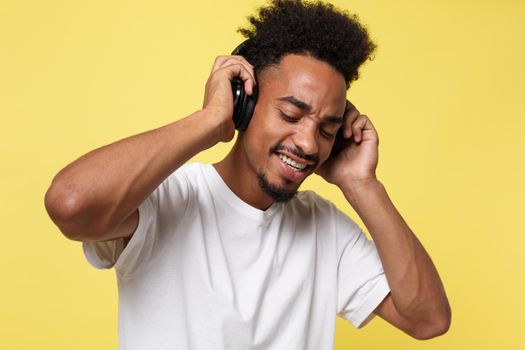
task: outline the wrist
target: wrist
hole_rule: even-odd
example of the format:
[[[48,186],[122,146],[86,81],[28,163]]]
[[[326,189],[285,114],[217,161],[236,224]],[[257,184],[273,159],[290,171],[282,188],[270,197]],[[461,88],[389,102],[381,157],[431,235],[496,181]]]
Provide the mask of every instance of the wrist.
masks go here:
[[[221,111],[218,111],[212,108],[204,108],[196,113],[199,114],[199,118],[210,127],[210,138],[214,140],[213,145],[219,142],[228,142],[233,139],[235,132],[235,127],[233,121],[231,117],[225,118],[221,115]]]
[[[347,181],[342,185],[340,187],[344,195],[351,205],[356,205],[360,200],[380,191],[384,191],[384,187],[382,183],[375,177],[370,177],[370,178],[355,180],[351,180]]]

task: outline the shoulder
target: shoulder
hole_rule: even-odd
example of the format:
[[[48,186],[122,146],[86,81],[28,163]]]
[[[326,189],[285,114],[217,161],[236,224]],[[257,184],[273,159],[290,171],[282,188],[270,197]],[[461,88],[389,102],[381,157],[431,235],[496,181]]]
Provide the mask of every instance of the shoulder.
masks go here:
[[[200,163],[186,163],[170,174],[157,188],[152,194],[158,196],[157,201],[170,201],[179,199],[186,200],[193,196],[200,186],[201,187],[205,177],[206,168],[211,165]]]
[[[359,229],[357,223],[348,215],[336,207],[334,203],[327,199],[310,190],[299,192],[295,198],[291,202],[291,208],[288,210],[293,210],[301,216],[314,219],[316,221],[321,221],[325,223],[328,221],[342,227],[346,230],[350,230],[354,231]]]
[[[319,195],[315,192],[310,190],[305,190],[307,191],[302,191],[298,192],[296,197],[297,201],[303,205],[307,205],[319,207],[334,207],[334,204],[329,200]]]
[[[194,187],[200,181],[208,175],[209,171],[210,164],[198,163],[186,163],[180,167],[175,171],[168,176],[167,181],[169,183],[177,182],[181,183],[181,182],[191,187]]]
[[[172,175],[185,176],[189,178],[193,178],[191,177],[196,176],[199,174],[205,174],[207,170],[207,168],[211,166],[212,165],[208,164],[195,162],[193,163],[186,163],[184,164],[175,171]]]
[[[334,215],[335,212],[338,211],[334,204],[330,201],[322,197],[313,191],[309,190],[301,191],[297,193],[296,197],[289,202],[290,209],[301,212],[307,212],[313,214],[327,214]]]

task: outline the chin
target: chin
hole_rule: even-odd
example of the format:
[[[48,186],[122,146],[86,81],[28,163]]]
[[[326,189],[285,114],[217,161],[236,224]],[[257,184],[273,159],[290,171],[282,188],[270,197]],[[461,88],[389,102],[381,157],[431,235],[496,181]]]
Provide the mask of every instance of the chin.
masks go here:
[[[297,194],[298,186],[295,186],[295,184],[288,180],[284,180],[284,184],[279,185],[271,183],[263,172],[260,170],[257,174],[259,185],[262,191],[273,200],[277,202],[283,203],[287,202],[293,198]]]

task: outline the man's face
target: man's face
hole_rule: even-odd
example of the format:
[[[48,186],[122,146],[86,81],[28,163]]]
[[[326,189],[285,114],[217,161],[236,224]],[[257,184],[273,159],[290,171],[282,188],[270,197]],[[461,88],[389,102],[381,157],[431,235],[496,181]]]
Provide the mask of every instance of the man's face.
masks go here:
[[[278,66],[265,69],[259,75],[259,98],[251,121],[242,138],[247,164],[257,176],[260,186],[268,196],[277,201],[285,201],[292,198],[305,178],[314,172],[329,156],[337,131],[342,125],[346,102],[346,86],[343,76],[328,64],[308,56],[291,54],[283,57]]]

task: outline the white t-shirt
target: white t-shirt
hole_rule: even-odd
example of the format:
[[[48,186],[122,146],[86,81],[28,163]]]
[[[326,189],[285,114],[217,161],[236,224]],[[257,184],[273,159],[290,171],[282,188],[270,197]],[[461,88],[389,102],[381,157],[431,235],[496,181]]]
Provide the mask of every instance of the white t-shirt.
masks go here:
[[[360,328],[373,317],[372,312],[390,291],[376,248],[355,223],[329,202],[310,191],[300,192],[289,203],[275,203],[264,212],[244,202],[229,189],[211,164],[186,164],[168,177],[139,207],[139,224],[132,238],[124,250],[122,239],[107,242],[83,243],[85,257],[96,268],[116,268],[119,296],[119,346],[120,350],[191,349],[287,349],[333,349],[336,314]]]

